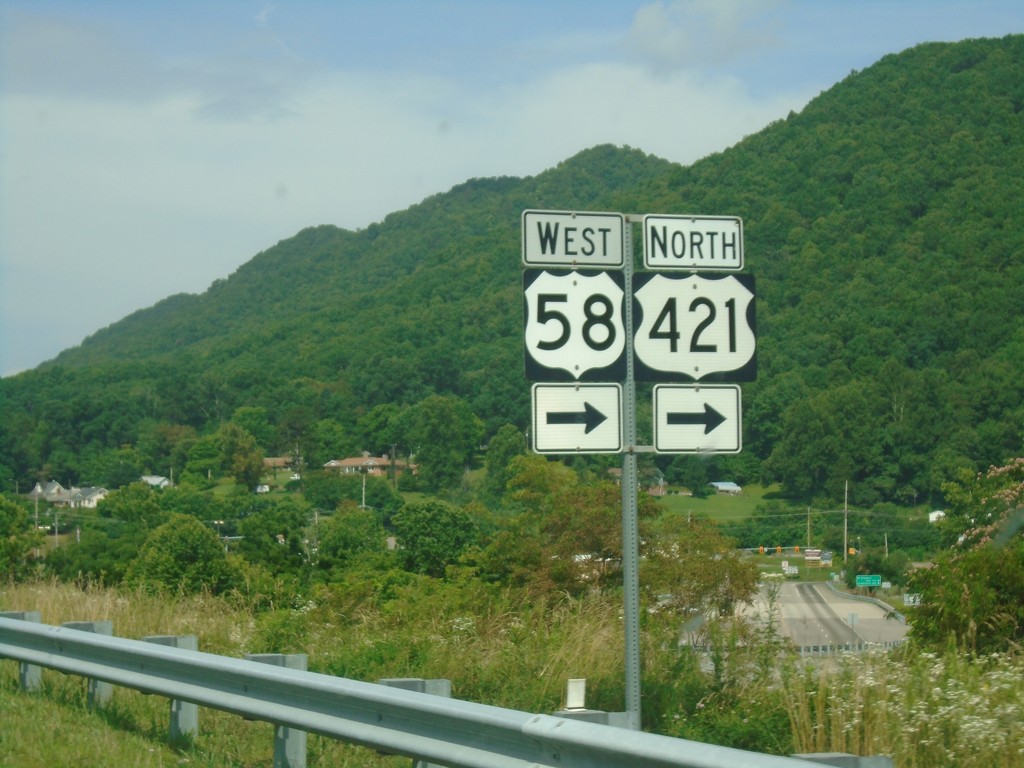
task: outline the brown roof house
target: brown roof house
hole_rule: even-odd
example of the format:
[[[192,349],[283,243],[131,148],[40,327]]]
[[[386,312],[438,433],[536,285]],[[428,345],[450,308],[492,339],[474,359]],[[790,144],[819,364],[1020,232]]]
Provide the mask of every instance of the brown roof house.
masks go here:
[[[379,457],[371,456],[365,452],[362,456],[342,459],[334,459],[324,464],[324,469],[330,471],[336,471],[342,474],[358,474],[363,473],[376,476],[387,476],[389,469],[393,464],[396,474],[409,470],[415,473],[415,467],[400,459],[393,460],[387,456]]]

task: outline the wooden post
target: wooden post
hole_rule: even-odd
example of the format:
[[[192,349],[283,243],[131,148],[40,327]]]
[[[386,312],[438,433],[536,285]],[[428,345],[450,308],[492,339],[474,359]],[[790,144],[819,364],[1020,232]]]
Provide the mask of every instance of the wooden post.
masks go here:
[[[307,738],[306,732],[286,726],[275,724],[275,734],[273,768],[305,768],[306,764],[307,750],[306,746]],[[291,669],[305,671],[307,668],[308,658],[306,654],[246,654],[245,658],[257,662],[266,663]]]
[[[191,740],[197,737],[199,732],[199,709],[197,704],[176,699],[171,699],[170,706],[169,740],[172,744],[185,740]],[[194,651],[198,651],[198,638],[194,635],[157,635],[144,637],[143,641],[171,647]]]
[[[101,708],[111,701],[113,691],[113,684],[95,679],[88,679],[87,704],[90,709]],[[113,636],[112,620],[101,620],[99,621],[81,621],[63,622],[61,626],[65,628],[94,633],[107,636]]]
[[[19,662],[19,687],[24,692],[36,692],[41,689],[42,681],[42,667],[24,662]],[[41,613],[37,611],[0,611],[0,617],[41,623]]]

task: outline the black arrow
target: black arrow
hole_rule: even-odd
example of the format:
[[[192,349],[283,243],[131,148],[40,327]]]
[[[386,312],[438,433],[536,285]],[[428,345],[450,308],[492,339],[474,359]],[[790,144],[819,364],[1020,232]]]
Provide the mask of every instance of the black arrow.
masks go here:
[[[704,425],[704,434],[708,434],[716,428],[726,420],[724,416],[705,402],[704,409],[704,413],[675,413],[669,412],[667,415],[667,425]]]
[[[589,402],[584,402],[584,411],[550,412],[547,415],[547,425],[566,424],[586,424],[585,434],[588,434],[605,421],[608,418],[602,413],[592,406]]]

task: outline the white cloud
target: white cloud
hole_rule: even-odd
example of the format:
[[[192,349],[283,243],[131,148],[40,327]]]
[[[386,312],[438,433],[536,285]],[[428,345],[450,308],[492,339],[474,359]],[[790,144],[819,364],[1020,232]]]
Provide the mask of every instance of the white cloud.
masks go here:
[[[627,8],[610,0],[570,3],[438,4],[348,4],[196,3],[187,19],[160,8],[129,13],[121,5],[68,3],[45,15],[29,4],[0,0],[0,346],[0,376],[37,364],[106,325],[173,293],[201,291],[267,247],[307,226],[325,223],[357,229],[474,176],[535,174],[596,143],[627,144],[683,164],[725,148],[790,111],[853,68],[872,63],[879,29],[914,41],[908,18],[925,18],[919,4],[866,3],[875,15],[848,12],[843,4],[732,0],[665,0]],[[905,16],[883,25],[880,20],[895,4]],[[948,20],[954,38],[964,30],[962,19]],[[885,53],[903,44],[887,39]]]
[[[627,49],[658,71],[677,71],[683,68],[722,66],[742,57],[749,57],[761,51],[775,40],[774,25],[769,14],[781,5],[777,0],[754,2],[747,0],[671,0],[650,3],[638,9],[626,41]]]

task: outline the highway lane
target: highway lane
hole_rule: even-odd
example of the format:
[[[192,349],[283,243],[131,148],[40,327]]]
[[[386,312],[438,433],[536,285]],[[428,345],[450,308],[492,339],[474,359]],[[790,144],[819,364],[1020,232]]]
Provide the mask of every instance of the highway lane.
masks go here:
[[[780,634],[789,637],[799,647],[859,645],[866,643],[888,643],[902,639],[910,627],[891,617],[885,609],[875,604],[832,593],[826,585],[819,583],[785,582],[780,585],[776,608]]]

